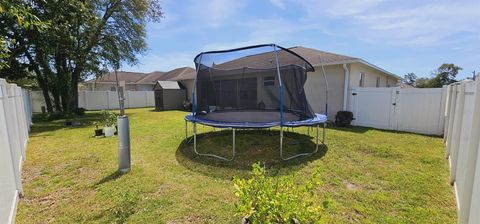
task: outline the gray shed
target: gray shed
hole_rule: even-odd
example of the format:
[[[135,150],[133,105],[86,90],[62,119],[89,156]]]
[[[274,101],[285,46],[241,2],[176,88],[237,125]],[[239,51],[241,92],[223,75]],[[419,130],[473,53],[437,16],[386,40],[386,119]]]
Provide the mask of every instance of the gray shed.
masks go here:
[[[170,110],[183,109],[183,103],[186,99],[186,90],[176,81],[157,81],[154,87],[155,97],[155,108],[157,111]]]

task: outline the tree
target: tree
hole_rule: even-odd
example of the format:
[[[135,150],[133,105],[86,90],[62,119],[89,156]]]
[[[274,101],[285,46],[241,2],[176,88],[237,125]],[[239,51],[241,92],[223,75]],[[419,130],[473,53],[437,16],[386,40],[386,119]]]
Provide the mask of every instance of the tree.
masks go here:
[[[414,73],[408,73],[405,75],[404,76],[401,81],[403,82],[401,83],[407,84],[413,86],[415,85],[417,77]]]
[[[117,67],[124,62],[131,64],[137,63],[136,55],[144,53],[147,48],[145,40],[146,36],[145,27],[148,21],[158,22],[164,16],[158,0],[65,0],[61,1],[53,0],[35,0],[31,1],[19,0],[16,3],[30,9],[35,16],[42,20],[47,21],[52,25],[44,30],[40,31],[20,29],[14,26],[9,26],[9,31],[19,43],[14,50],[20,52],[13,59],[27,68],[34,73],[39,86],[43,91],[48,111],[51,112],[55,110],[67,113],[78,108],[78,83],[90,75],[105,72],[108,68],[113,66]],[[53,105],[51,102],[50,95],[53,99]]]
[[[433,78],[427,79],[429,78],[418,79],[416,85],[417,87],[422,88],[440,88],[444,85],[448,85],[457,81],[456,78],[459,72],[462,68],[451,63],[443,63],[433,74]]]
[[[437,87],[441,87],[444,85],[448,85],[457,81],[456,79],[455,79],[458,74],[458,72],[463,69],[462,68],[451,63],[450,64],[444,63],[438,68],[436,72],[436,76],[431,80],[431,85],[433,88]]]

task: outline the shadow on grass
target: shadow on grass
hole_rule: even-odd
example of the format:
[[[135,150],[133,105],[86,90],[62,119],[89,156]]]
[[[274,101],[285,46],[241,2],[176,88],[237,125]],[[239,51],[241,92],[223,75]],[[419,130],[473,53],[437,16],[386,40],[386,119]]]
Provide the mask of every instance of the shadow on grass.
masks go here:
[[[65,121],[66,123],[67,119],[49,120],[44,115],[39,113],[34,113],[32,119],[32,123],[34,124],[31,129],[30,135],[42,134],[45,132],[50,132],[62,129],[69,129],[82,128],[86,126],[92,125],[94,121],[98,121],[100,118],[100,113],[88,113],[82,116],[74,118],[68,119],[70,121],[79,122],[83,125],[77,126],[66,126]],[[93,129],[92,132],[93,135]]]
[[[355,133],[364,133],[368,132],[368,131],[373,129],[373,128],[357,126],[352,126],[342,127],[336,126],[333,124],[329,124],[328,128],[334,130],[350,132]]]
[[[331,124],[328,128],[333,130],[350,132],[354,133],[358,133],[362,134],[367,132],[370,131],[375,131],[387,133],[402,134],[412,134],[429,137],[443,137],[439,135],[426,134],[407,132],[409,131],[400,131],[394,130],[380,129],[371,127],[357,126],[340,127],[333,125],[335,124]]]
[[[125,174],[127,174],[122,172],[121,172],[117,170],[118,171],[116,171],[105,177],[101,179],[101,180],[94,184],[94,186],[98,186],[103,184],[117,179]]]
[[[230,161],[226,161],[210,157],[196,155],[193,149],[193,140],[189,139],[181,142],[177,149],[176,154],[177,161],[187,169],[213,177],[230,178],[235,175],[241,175],[246,174],[251,170],[251,166],[257,162],[264,163],[266,167],[270,170],[272,174],[277,174],[282,168],[286,168],[290,171],[298,170],[309,162],[322,158],[328,152],[328,147],[322,144],[320,136],[318,150],[315,154],[308,156],[302,156],[286,161],[280,159],[279,146],[279,130],[236,130],[236,154],[234,160]],[[231,157],[232,149],[232,132],[227,130],[222,131],[208,132],[197,135],[197,151],[201,153],[207,153],[219,155],[225,157]],[[284,157],[292,156],[298,153],[307,153],[315,150],[315,138],[304,133],[290,132],[284,132],[283,147]]]

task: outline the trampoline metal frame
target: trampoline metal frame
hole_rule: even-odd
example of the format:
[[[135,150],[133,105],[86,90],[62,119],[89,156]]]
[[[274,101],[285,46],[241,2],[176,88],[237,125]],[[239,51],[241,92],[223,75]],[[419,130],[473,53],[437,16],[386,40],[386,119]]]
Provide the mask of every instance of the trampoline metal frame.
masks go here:
[[[236,128],[227,128],[232,130],[232,156],[229,158],[223,157],[215,154],[203,153],[199,153],[197,150],[197,126],[196,122],[192,122],[193,140],[193,146],[195,154],[200,156],[204,156],[211,157],[227,161],[231,161],[235,158],[236,152],[236,131],[235,133]],[[319,146],[319,128],[320,124],[315,125],[316,129],[316,138],[315,142],[316,146],[315,150],[313,152],[305,153],[299,153],[289,157],[284,158],[283,151],[283,139],[284,135],[283,126],[280,126],[280,149],[279,147],[280,158],[285,161],[293,159],[302,156],[310,156],[318,152]],[[326,122],[323,122],[322,133],[322,145],[325,145],[325,136]],[[185,119],[185,140],[189,139],[188,138],[188,125]],[[308,134],[311,126],[307,126]],[[307,135],[310,136],[310,134]]]

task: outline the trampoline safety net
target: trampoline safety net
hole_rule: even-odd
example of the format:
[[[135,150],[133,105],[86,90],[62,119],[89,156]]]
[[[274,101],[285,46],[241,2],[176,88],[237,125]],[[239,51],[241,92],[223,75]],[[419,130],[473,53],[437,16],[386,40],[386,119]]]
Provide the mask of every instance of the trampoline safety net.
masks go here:
[[[222,122],[279,122],[301,120],[315,117],[315,115],[306,98],[304,87],[307,77],[307,72],[314,70],[311,64],[301,57],[287,49],[272,44],[256,46],[225,51],[216,51],[201,53],[195,59],[197,74],[192,98],[194,107],[192,107],[194,116],[200,116],[206,119]]]

